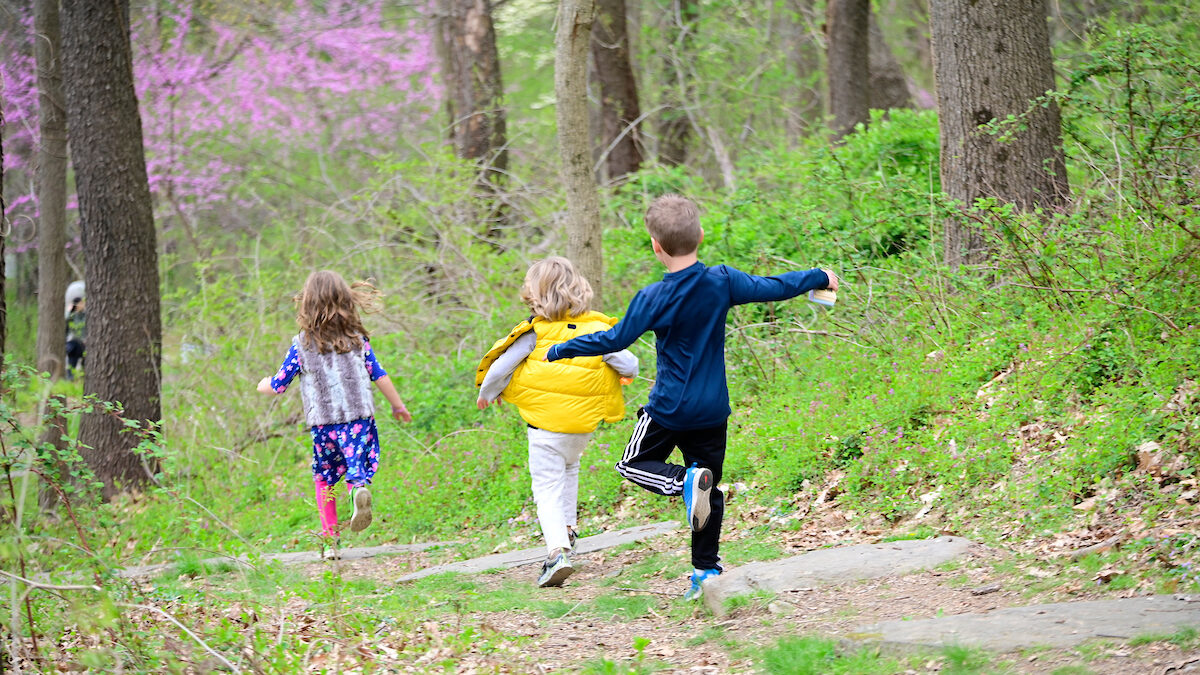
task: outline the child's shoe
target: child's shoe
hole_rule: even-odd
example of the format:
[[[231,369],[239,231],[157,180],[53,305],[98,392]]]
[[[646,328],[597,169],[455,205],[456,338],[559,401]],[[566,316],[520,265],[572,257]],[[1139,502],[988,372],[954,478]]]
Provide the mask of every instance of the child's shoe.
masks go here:
[[[559,549],[559,553],[544,562],[538,580],[538,587],[559,587],[574,571],[568,553],[563,549]]]
[[[333,537],[321,536],[321,546],[320,557],[324,560],[341,560],[340,549],[340,537]]]
[[[369,526],[372,521],[372,498],[366,486],[361,486],[354,489],[353,496],[353,513],[350,522],[350,530],[356,532],[360,531]]]
[[[721,569],[706,569],[708,570],[695,569],[691,577],[691,585],[689,589],[683,597],[685,601],[691,601],[699,599],[703,593],[703,583],[709,579],[715,578],[721,574]]]
[[[699,468],[694,464],[687,471],[684,481],[683,490],[687,519],[692,532],[697,532],[705,528],[709,518],[710,510],[709,494],[713,484],[712,472],[706,468]]]

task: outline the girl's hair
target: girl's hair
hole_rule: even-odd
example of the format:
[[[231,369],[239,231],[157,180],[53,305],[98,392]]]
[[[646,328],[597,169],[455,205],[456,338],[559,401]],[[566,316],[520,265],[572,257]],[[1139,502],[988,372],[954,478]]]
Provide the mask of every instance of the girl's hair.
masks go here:
[[[378,311],[380,293],[369,281],[357,281],[349,285],[337,272],[322,270],[310,273],[300,294],[294,298],[298,306],[297,323],[303,332],[305,345],[322,353],[332,352],[345,353],[360,348],[362,339],[368,335],[359,317],[359,310],[368,313]]]
[[[566,257],[552,256],[533,263],[527,273],[520,294],[522,300],[536,316],[540,316],[553,321],[563,320],[587,312],[593,296],[593,291],[588,281],[578,272]]]

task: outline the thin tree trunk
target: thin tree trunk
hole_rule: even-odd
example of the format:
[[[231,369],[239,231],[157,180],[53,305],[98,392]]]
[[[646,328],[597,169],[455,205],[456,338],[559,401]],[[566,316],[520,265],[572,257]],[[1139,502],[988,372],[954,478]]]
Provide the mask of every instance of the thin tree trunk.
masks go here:
[[[7,238],[11,231],[7,217],[7,209],[3,195],[3,189],[0,190],[0,375],[5,368],[7,321],[5,253]],[[3,104],[5,96],[3,80],[0,80],[0,188],[3,186],[4,160],[3,138],[5,127],[4,108]],[[4,394],[3,378],[0,378],[0,394]]]
[[[495,183],[507,167],[506,115],[502,105],[503,89],[490,0],[438,0],[439,10],[436,22],[438,48],[446,90],[445,103],[449,121],[449,137],[459,158],[479,161],[485,169],[486,180]]]
[[[884,36],[876,13],[872,10],[869,17],[869,66],[870,76],[868,94],[868,108],[886,110],[912,107],[912,99],[907,78],[900,64],[895,57]]]
[[[795,106],[788,114],[788,136],[799,136],[823,124],[825,104],[820,43],[820,27],[822,23],[814,0],[790,0],[789,8],[793,17],[793,24],[789,32],[788,51],[796,75]]]
[[[638,170],[643,159],[636,124],[641,115],[636,84],[630,58],[630,45],[626,22],[626,0],[596,0],[596,18],[592,41],[592,49],[597,77],[600,86],[601,110],[601,148],[608,151],[606,163],[608,179],[615,180]]]
[[[567,255],[591,284],[594,292],[594,307],[602,307],[602,258],[599,202],[591,163],[590,140],[588,134],[588,110],[586,90],[588,54],[595,11],[594,0],[560,0],[557,21],[555,76],[557,131],[559,148],[567,191]]]
[[[870,73],[869,48],[869,30],[870,0],[829,0],[827,7],[828,44],[827,51],[830,110],[832,117],[833,138],[837,140],[852,132],[857,124],[866,124],[869,120],[868,94]]]
[[[62,90],[60,52],[60,28],[58,0],[35,0],[35,51],[39,100],[39,120],[40,142],[37,153],[36,188],[39,210],[37,360],[38,369],[56,379],[63,376],[65,357],[65,329],[64,296],[67,283],[66,246],[66,198],[67,142],[65,113]]]
[[[1065,205],[1069,192],[1061,140],[1060,112],[1052,101],[1044,107],[1032,103],[1055,86],[1044,0],[932,0],[930,7],[932,39],[941,136],[941,186],[948,196],[969,208],[978,199],[988,197],[1026,209],[1038,207],[1055,209]],[[952,220],[945,225],[944,244],[946,262],[951,265],[979,263],[987,257],[982,233]],[[1005,142],[978,130],[979,125],[1010,116],[1022,116],[1022,128]]]
[[[666,50],[664,64],[665,73],[664,84],[663,111],[660,115],[658,153],[659,161],[666,166],[680,166],[686,161],[692,125],[686,108],[694,98],[694,84],[691,76],[690,65],[695,27],[698,17],[698,0],[672,0],[671,23],[676,32],[673,44]]]
[[[96,2],[69,0],[62,6],[63,76],[81,221],[88,302],[88,354],[85,394],[123,405],[124,417],[145,427],[160,424],[161,327],[156,238],[144,156],[142,130],[133,83],[127,0]],[[104,484],[104,498],[149,481],[157,470],[157,461],[133,450],[141,439],[113,415],[97,412],[83,416],[80,435],[85,460]]]

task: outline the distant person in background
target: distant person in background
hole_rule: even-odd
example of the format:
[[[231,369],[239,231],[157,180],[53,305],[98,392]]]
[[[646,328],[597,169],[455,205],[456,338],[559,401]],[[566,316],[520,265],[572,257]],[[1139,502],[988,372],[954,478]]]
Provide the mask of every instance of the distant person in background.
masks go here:
[[[728,266],[707,267],[698,260],[698,248],[703,238],[698,209],[690,200],[675,194],[656,198],[646,211],[645,222],[655,257],[668,269],[662,280],[637,292],[622,319],[611,329],[576,338],[548,349],[548,361],[607,353],[625,348],[649,330],[656,334],[657,368],[655,383],[616,469],[627,479],[654,494],[683,497],[687,522],[692,530],[691,555],[694,569],[685,599],[694,600],[702,595],[704,582],[720,574],[719,539],[725,502],[718,487],[726,451],[727,419],[731,413],[724,363],[725,324],[729,308],[740,304],[788,299],[814,289],[837,289],[838,277],[825,270],[794,271],[768,277],[750,275]],[[685,464],[673,464],[666,461],[677,446]]]
[[[66,377],[69,381],[74,379],[74,370],[82,366],[84,360],[86,331],[85,313],[86,295],[85,283],[81,281],[75,281],[67,286],[65,299],[66,341],[66,356],[67,362]]]
[[[378,468],[380,450],[371,387],[372,380],[390,403],[392,417],[407,423],[412,419],[389,377],[377,360],[358,312],[375,310],[379,293],[370,283],[360,280],[351,285],[333,271],[320,271],[310,274],[297,300],[300,333],[296,335],[279,371],[272,377],[263,377],[256,389],[264,394],[282,394],[295,376],[300,375],[301,398],[313,441],[312,471],[322,536],[334,541],[333,557],[338,556],[338,519],[333,487],[344,478],[353,503],[350,531],[361,531],[372,522],[373,500],[368,488]]]
[[[520,296],[533,314],[487,351],[476,373],[476,385],[481,387],[476,406],[480,411],[504,399],[513,404],[526,422],[532,490],[547,552],[537,583],[539,587],[560,586],[574,571],[571,560],[576,541],[578,478],[581,456],[600,421],[618,421],[624,417],[624,402],[620,387],[638,374],[638,358],[626,350],[551,364],[543,359],[549,347],[576,336],[606,330],[617,320],[588,309],[594,292],[585,278],[577,272],[568,259],[554,256],[535,263],[528,269]]]

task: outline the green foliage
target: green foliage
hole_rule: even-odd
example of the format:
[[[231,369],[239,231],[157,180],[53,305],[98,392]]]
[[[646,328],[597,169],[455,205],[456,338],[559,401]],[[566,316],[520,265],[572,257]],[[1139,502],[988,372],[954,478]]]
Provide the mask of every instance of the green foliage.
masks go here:
[[[800,636],[782,639],[762,656],[762,664],[765,671],[774,675],[829,675],[848,674],[863,675],[902,672],[902,666],[898,661],[880,656],[875,650],[863,648],[843,653],[839,652],[836,642],[832,639]]]

